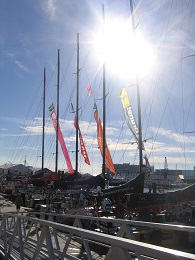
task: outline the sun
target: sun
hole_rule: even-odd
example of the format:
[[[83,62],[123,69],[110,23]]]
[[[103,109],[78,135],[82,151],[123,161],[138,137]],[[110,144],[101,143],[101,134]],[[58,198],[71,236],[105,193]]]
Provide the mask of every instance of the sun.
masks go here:
[[[113,72],[118,74],[123,78],[129,78],[137,76],[144,77],[151,69],[154,63],[154,54],[151,48],[147,42],[141,35],[136,32],[136,37],[131,29],[129,22],[127,23],[117,21],[113,21],[110,23],[104,23],[104,33],[98,33],[96,40],[96,46],[100,60],[105,62],[106,68]]]

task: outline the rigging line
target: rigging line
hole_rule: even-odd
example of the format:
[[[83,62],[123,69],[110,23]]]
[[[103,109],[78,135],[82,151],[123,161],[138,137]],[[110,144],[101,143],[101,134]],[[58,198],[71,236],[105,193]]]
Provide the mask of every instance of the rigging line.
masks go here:
[[[92,96],[89,96],[89,92],[88,95],[84,95],[84,100],[83,105],[81,109],[80,117],[81,119],[84,112],[87,108],[91,98],[93,98],[94,102],[95,100],[95,92],[93,90],[95,86],[93,86],[92,80],[90,85],[89,83],[89,86],[92,86]],[[85,72],[87,79],[88,82],[90,82],[88,74],[85,66],[87,59],[89,53],[88,53],[85,60],[83,58],[81,53],[81,59],[83,62],[83,67],[81,71],[82,71],[82,75],[83,73],[84,72]],[[85,88],[87,87],[86,85]]]
[[[117,142],[115,150],[113,154],[113,158],[114,157],[117,147],[118,144],[121,136],[123,132],[125,121],[123,120],[122,128],[121,129]],[[125,152],[126,152],[127,148],[123,151],[121,158],[118,163],[119,163],[123,160]],[[126,147],[128,147],[127,145]]]
[[[160,12],[162,6],[162,2],[163,2],[162,0],[160,6],[158,10],[158,15],[156,16],[155,23],[154,23],[152,31],[150,35],[152,35],[153,32],[155,28],[155,26],[157,23],[157,22]],[[153,101],[154,99],[155,90],[153,93]],[[150,109],[150,113],[151,115],[152,108]],[[154,85],[156,86],[155,89],[157,89],[157,84]],[[143,81],[146,79],[144,78],[142,81]]]
[[[62,116],[62,118],[64,118],[65,119],[67,115],[68,113],[69,115],[69,112],[70,104],[73,103],[72,98],[73,100],[72,96],[73,97],[75,93],[75,87],[73,87],[74,84],[75,86],[75,75],[77,75],[73,72],[72,74],[71,72],[72,78],[72,83],[68,85],[65,76],[64,79],[66,87],[66,91],[68,92],[68,101],[66,105],[64,110],[63,110],[64,112]],[[74,49],[74,52],[72,53],[70,61],[73,59],[73,55],[75,51],[75,47]],[[73,68],[76,68],[76,65],[74,65]],[[72,87],[68,87],[71,85]],[[72,89],[71,90],[71,91],[68,90]]]
[[[193,13],[194,7],[194,1],[191,8],[190,7],[191,13],[191,27],[192,25],[192,21],[193,15],[194,11]],[[185,123],[183,131],[184,129],[184,132],[187,124],[187,123],[189,115],[189,112]],[[183,59],[195,56],[195,54],[191,55],[190,55],[183,57]],[[191,107],[193,101],[193,97],[195,93],[194,93],[192,97],[190,107]],[[188,37],[190,34],[190,29],[189,27]],[[187,36],[186,37],[187,39]]]
[[[182,62],[182,58],[181,60],[181,86],[182,90],[181,88],[182,94],[182,118],[183,132],[184,130],[184,90],[183,77]],[[186,146],[184,137],[184,133],[183,136],[183,149],[185,164],[185,171],[186,169],[186,161],[187,163],[186,156],[186,152],[185,154]]]
[[[149,116],[147,116],[147,110],[149,106],[149,105],[153,104],[150,102],[150,100],[146,103],[146,107],[143,109],[141,117],[143,118],[143,124],[144,126],[144,122],[147,121],[145,129],[144,138],[145,139],[147,139],[147,131],[149,127]],[[151,109],[150,111],[150,116],[151,114]],[[154,94],[152,91],[153,95],[154,97]],[[149,86],[149,83],[148,84]]]
[[[156,89],[155,87],[155,91],[152,91],[152,96],[149,96],[148,98],[148,102],[146,104],[146,109],[145,107],[144,112],[142,116],[145,119],[147,117],[146,129],[145,132],[144,139],[147,139],[147,133],[149,128],[150,130],[149,124],[151,124],[150,120],[152,112],[152,106],[155,94]],[[147,113],[148,109],[149,111],[148,116]],[[152,81],[150,83],[152,86]],[[156,85],[157,87],[157,82]],[[144,115],[145,113],[145,117]],[[148,84],[149,86],[149,83]],[[143,121],[144,123],[144,120]]]
[[[24,139],[23,140],[22,146],[25,146],[25,143],[28,150],[25,149],[25,153],[24,155],[21,153],[24,153],[24,149],[23,151],[22,149],[20,154],[22,158],[22,156],[26,155],[27,157],[31,155],[32,154],[31,158],[33,158],[33,153],[35,152],[35,148],[33,149],[32,150],[32,145],[29,140],[33,138],[33,144],[34,146],[35,142],[38,142],[38,139],[39,133],[32,133],[33,130],[27,130],[36,127],[37,124],[36,123],[37,121],[35,115],[40,114],[41,108],[41,100],[39,101],[39,105],[36,110],[34,116],[33,114],[33,118],[35,118],[35,120],[31,120],[31,124],[27,128],[25,127],[23,128],[25,133],[26,131],[27,133]],[[33,147],[37,147],[36,145]],[[29,147],[28,145],[29,142]],[[17,155],[18,157],[18,152]],[[39,108],[39,112],[38,110]]]
[[[66,115],[69,111],[70,105],[76,102],[74,101],[73,103],[73,98],[75,95],[76,89],[75,87],[76,83],[76,79],[77,75],[74,71],[72,74],[72,78],[71,91],[69,93],[69,101],[67,103],[66,109],[65,111]],[[72,67],[74,67],[74,70],[75,72],[76,64]],[[75,76],[76,74],[76,78]]]
[[[97,93],[95,90],[94,91],[97,79],[97,74],[98,76],[99,69],[97,69],[94,77],[93,81],[90,81],[92,82],[88,85],[92,86],[92,96],[95,103],[95,100],[97,100],[97,96],[99,92],[100,88],[100,83],[99,86]],[[84,110],[87,109],[87,104],[88,104],[91,97],[90,97],[87,95],[85,99],[84,104],[82,108],[81,117],[82,115]],[[89,77],[85,66],[84,64],[82,71],[84,70],[86,73],[86,77],[87,77],[89,82],[90,82]],[[84,62],[85,65],[86,61],[86,59]],[[93,82],[94,80],[94,83],[91,83]]]
[[[175,128],[177,132],[176,126],[173,115],[171,112],[170,108],[168,103],[169,110],[172,117],[172,119],[174,123]],[[179,59],[180,60],[180,62],[182,61],[182,55],[181,55],[181,58]],[[184,20],[185,20],[185,15],[184,15]],[[182,51],[184,51],[184,46]],[[182,31],[182,27],[181,27],[181,31]],[[180,144],[182,149],[182,145]],[[186,11],[186,14],[187,14],[187,11]],[[182,83],[182,86],[183,86],[183,83]],[[183,74],[181,73],[182,76]],[[180,32],[180,34],[182,33]],[[184,95],[182,94],[182,96]],[[184,122],[184,119],[183,122]],[[185,155],[184,158],[185,158]],[[183,81],[182,81],[183,82]],[[165,92],[164,92],[165,93]],[[169,98],[168,98],[169,99]]]
[[[171,2],[171,6],[168,18],[167,24],[166,31],[164,35],[163,46],[165,44],[165,40],[167,33],[170,22],[171,13],[172,13],[173,4],[173,0]]]
[[[185,137],[185,133],[194,133],[194,131],[189,132],[185,132],[184,130],[183,135],[183,139],[184,147],[184,151],[185,165],[185,170],[187,165],[187,160],[185,150],[186,152],[185,146],[186,148]],[[194,89],[193,94],[191,100],[190,106],[187,117],[186,122],[186,124],[184,127],[185,130],[185,127],[187,124],[187,123],[190,113],[191,108],[194,102],[193,103],[195,95],[195,91]]]
[[[175,128],[176,132],[177,131],[175,123],[174,118],[171,112],[171,111],[170,109],[170,113],[172,117],[172,118]],[[185,151],[184,154],[185,164],[186,166],[186,160]],[[181,148],[183,151],[182,147],[183,148],[181,141],[180,143]],[[185,141],[184,143],[184,152],[185,150]],[[183,82],[182,85],[183,87]],[[168,106],[169,108],[169,103]]]
[[[195,91],[194,89],[193,93],[190,104],[188,114],[186,119],[186,123],[184,129],[186,129],[187,123],[190,116],[190,111],[192,107],[193,103],[194,104],[195,95]],[[183,131],[185,132],[183,133],[191,133],[189,132]],[[195,75],[194,76],[195,78]],[[194,81],[195,83],[195,80]]]
[[[53,103],[55,108],[56,103],[57,102],[53,100],[56,100],[56,94],[57,96],[56,91],[56,87],[55,89],[56,83],[51,82],[51,79],[55,78],[54,77],[54,73],[57,72],[57,62],[54,69],[53,68],[52,76],[51,76],[49,81],[47,81],[47,85],[46,94],[47,92],[51,101],[50,102],[52,105]],[[48,85],[51,83],[51,86]],[[51,87],[51,91],[50,89]],[[53,93],[55,94],[52,94]]]
[[[160,79],[160,71],[158,72],[159,74],[159,79],[156,79],[156,84],[155,87],[156,85],[155,89],[157,89],[157,81],[161,80]],[[161,6],[162,4],[162,0],[161,3],[158,13],[159,16]],[[155,91],[153,93],[153,98],[154,100]],[[152,108],[151,106],[150,113],[151,115]],[[153,28],[153,30],[155,26],[154,24]],[[170,22],[168,22],[167,27],[169,23]],[[164,40],[165,42],[165,38],[164,36]],[[170,14],[169,17],[170,19]],[[157,18],[156,21],[157,23]],[[170,12],[171,14],[171,11]],[[167,31],[167,30],[166,29],[166,31]],[[143,80],[144,80],[144,79],[143,78]],[[153,149],[153,148],[152,147],[152,149]],[[151,153],[150,152],[150,154],[151,154]]]
[[[166,102],[166,104],[164,108],[163,115],[162,115],[158,129],[158,132],[162,122],[162,120],[165,114],[165,112],[167,108],[168,106],[169,108],[169,100],[174,86],[178,72],[178,68],[177,70],[174,77],[173,81],[171,85],[171,90],[170,88],[169,94],[170,95],[166,96],[166,90],[165,92],[164,88],[162,88]],[[156,141],[156,137],[158,133],[157,131],[155,138]],[[174,120],[173,121],[174,123]]]
[[[185,163],[185,170],[186,168],[187,163],[186,152],[185,153],[186,150],[185,138],[184,133],[185,128],[184,115],[184,91],[183,74],[183,69],[182,71],[183,65],[182,67],[183,63],[183,59],[181,58],[181,79],[182,91],[182,113],[183,111],[182,115],[183,121],[182,120],[183,124],[183,151]],[[192,23],[192,14],[193,8],[190,8],[191,12],[191,19],[187,20],[189,21],[188,24],[188,33],[185,38],[187,39],[188,35],[189,37],[190,27],[190,20]],[[188,2],[188,6],[187,6],[183,21],[183,25],[184,27],[184,22],[186,19],[185,20],[187,13],[188,9],[190,5],[190,2]],[[181,57],[182,57],[183,56],[184,48],[185,48],[184,43],[186,41],[183,41],[183,48],[181,53]]]
[[[70,57],[70,58],[66,67],[64,71],[65,72],[62,72],[61,82],[62,80],[61,84],[64,82],[62,81],[66,81],[66,74],[68,73],[68,69],[70,68],[71,61],[73,60],[73,56],[76,50],[76,49],[75,45],[71,54]],[[62,71],[62,68],[61,69]]]
[[[55,152],[52,153],[52,151],[55,151],[55,133],[52,129],[53,133],[53,134],[50,135],[46,145],[47,149],[44,149],[48,152],[45,155],[45,161],[47,161],[47,163],[49,166],[49,168],[53,168],[54,171],[55,163]],[[50,166],[52,163],[52,167]]]
[[[73,61],[73,57],[76,51],[76,47],[74,47],[74,48],[71,55],[68,63],[65,69],[65,70],[64,74],[62,71],[62,74],[61,87],[65,81],[66,91],[67,93],[68,91],[69,100],[71,100],[71,94],[73,93],[70,94],[68,86],[70,85],[68,84],[67,83],[66,76],[68,72],[68,70],[71,66],[70,67],[71,63],[72,59]],[[74,68],[74,72],[76,67],[75,63],[74,62],[73,70]],[[72,75],[76,73],[72,72]]]
[[[119,163],[122,163],[120,162],[124,160],[124,155],[126,152],[128,148],[130,143],[128,141],[128,143],[125,150],[123,152],[119,161]],[[122,127],[118,138],[117,145],[118,143],[124,128],[125,122],[125,120],[123,120],[123,121]],[[113,156],[113,158],[116,150],[116,149],[115,150]],[[136,155],[138,151],[137,150],[136,148]],[[133,136],[134,135],[132,135],[131,140]],[[135,162],[135,157],[134,160]]]
[[[76,49],[74,47],[66,69],[65,72],[64,74],[63,72],[63,79],[61,85],[62,87],[62,83],[65,82],[66,90],[66,91],[68,94],[68,101],[66,105],[65,106],[64,105],[65,109],[63,109],[63,113],[61,117],[63,119],[61,123],[62,130],[63,132],[63,126],[65,123],[65,119],[69,111],[70,104],[72,99],[72,96],[74,96],[75,90],[75,88],[69,86],[69,85],[73,86],[75,82],[75,73],[71,73],[72,77],[72,82],[71,84],[67,84],[66,75],[68,71],[68,68],[72,67],[70,66],[71,62],[73,59],[74,54]],[[72,136],[74,131],[73,127],[70,133],[70,136]],[[70,141],[70,145],[72,145],[72,141]],[[76,65],[74,65],[73,68],[76,68]],[[71,92],[69,91],[71,88]]]
[[[84,61],[84,65],[82,71],[85,70],[87,78],[88,78],[88,82],[89,81],[89,77],[85,66],[86,60],[86,58]],[[89,98],[86,97],[85,99],[84,106],[82,107],[86,108],[86,104],[88,104]],[[96,100],[96,97],[94,96],[98,96],[97,95],[95,91],[92,91],[92,93],[94,101]],[[96,78],[97,75],[99,70],[97,68],[95,76],[95,80],[97,77]],[[93,89],[96,87],[94,86],[93,85],[92,80],[90,86],[92,85],[93,87],[91,88]],[[82,116],[82,113],[81,114]]]
[[[154,91],[152,91],[152,95],[148,101],[148,106],[150,102],[152,105],[155,97],[155,93],[157,88],[158,83],[157,82],[160,81],[160,76],[156,78],[156,82],[154,85],[155,87]],[[150,119],[152,112],[152,106],[151,104],[149,111],[149,116],[148,116]],[[149,119],[148,122],[149,124]],[[153,145],[152,148],[153,150]]]
[[[116,7],[116,11],[114,16],[117,17],[115,16],[119,16],[119,10],[123,9],[122,8],[123,1],[119,0],[121,1],[118,1],[118,6]],[[125,8],[126,12],[129,14],[128,10],[129,9]]]
[[[168,98],[165,94],[164,88],[163,87],[164,95],[166,100],[166,104],[163,111],[163,114],[160,121],[158,129],[154,138],[154,144],[157,138],[158,132],[159,134],[160,127],[162,123],[163,118],[165,114],[166,108],[167,108],[169,99],[174,85],[174,83],[176,79],[177,74],[178,72],[176,72],[172,83],[171,86],[172,86],[169,93]],[[178,69],[176,70],[178,71]]]
[[[185,131],[187,132],[183,132],[186,133],[195,133],[195,131]]]
[[[90,82],[88,74],[86,68],[86,64],[87,60],[92,48],[93,44],[91,43],[89,48],[88,51],[88,52],[85,59],[83,57],[81,52],[81,58],[83,61],[83,65],[81,70],[81,74],[83,73],[83,69],[85,71],[87,79],[88,79],[88,82]],[[80,114],[80,118],[81,117],[84,110],[84,107],[85,109],[87,104],[89,100],[90,99],[85,98],[84,104],[82,108],[82,110]],[[93,93],[93,97],[95,101],[95,93]],[[96,70],[96,72],[95,77],[96,77],[98,70]],[[91,80],[91,83],[88,85],[93,85]],[[101,24],[101,23],[100,21],[99,24],[99,28]],[[97,30],[98,32],[98,29]],[[94,86],[93,87],[94,89]]]
[[[165,41],[168,29],[168,28],[170,21],[171,14],[173,6],[173,0],[171,3],[169,14],[167,23],[166,28],[166,33],[164,33],[163,42],[163,46],[165,46]],[[152,150],[150,151],[152,151],[154,147],[155,142],[159,131],[159,127],[158,130],[156,133],[152,147]],[[151,153],[152,152],[150,152],[148,156],[148,158],[150,157]],[[160,80],[160,71],[159,74],[159,79],[157,80]],[[161,126],[162,121],[162,117],[160,123]],[[157,83],[155,88],[156,90],[157,88]],[[164,111],[163,115],[165,113],[165,109]],[[172,87],[173,89],[173,86]],[[154,95],[153,96],[154,98]]]
[[[190,55],[182,57],[182,59],[185,59],[190,57],[194,57],[195,55],[195,54],[191,54],[193,55]]]
[[[46,93],[48,93],[51,100],[53,100],[53,98],[50,92],[49,86],[51,83],[51,81],[54,76],[54,72],[56,71],[57,65],[58,64],[56,64],[54,69],[53,69],[51,74],[49,78],[48,77],[47,75],[46,89]],[[46,71],[47,73],[47,69],[46,67]]]
[[[161,0],[161,2],[159,6],[158,12],[154,23],[153,26],[152,30],[150,34],[150,37],[152,37],[152,35],[155,29],[155,27],[157,24],[157,22],[159,18],[160,13],[162,6],[163,0]]]
[[[36,97],[37,97],[40,90],[40,87],[42,83],[42,79],[41,81],[38,88],[37,89],[28,109],[27,114],[24,120],[23,121],[23,125],[26,122],[30,114],[30,112],[33,106],[33,103],[35,103]],[[14,143],[13,150],[12,148],[8,157],[9,158],[16,157],[17,155],[14,156],[14,152],[15,152],[17,147],[20,140],[20,138],[22,134],[24,131],[24,129],[22,128],[20,128],[20,132],[19,132],[17,137],[16,140],[15,145]],[[12,160],[10,159],[9,159],[10,161]]]
[[[93,44],[91,43],[90,45],[87,53],[85,59],[83,58],[82,53],[80,54],[81,58],[81,59],[83,62],[83,67],[82,65],[83,69],[81,71],[82,73],[84,69],[85,70],[87,79],[88,79],[88,82],[90,82],[88,74],[86,68],[86,64],[91,51]],[[97,34],[98,29],[96,32]]]

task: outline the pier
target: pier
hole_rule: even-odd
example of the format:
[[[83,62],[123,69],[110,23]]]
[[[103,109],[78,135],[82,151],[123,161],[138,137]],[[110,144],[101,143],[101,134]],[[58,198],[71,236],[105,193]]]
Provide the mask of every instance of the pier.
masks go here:
[[[174,249],[167,247],[158,246],[158,239],[152,244],[135,240],[138,234],[134,230],[141,228],[144,230],[152,229],[153,230],[161,230],[169,232],[184,232],[183,243],[187,234],[193,237],[195,236],[195,227],[187,226],[162,224],[156,223],[108,218],[106,217],[102,218],[89,216],[63,214],[38,212],[29,212],[23,207],[20,213],[10,212],[15,209],[14,205],[4,201],[4,205],[1,209],[0,234],[0,255],[1,259],[88,259],[118,259],[122,260],[129,259],[195,259],[195,256],[189,248],[185,252],[183,248]],[[95,223],[97,227],[106,226],[106,223],[111,224],[117,229],[108,234],[103,233],[101,229],[93,229],[92,227]]]

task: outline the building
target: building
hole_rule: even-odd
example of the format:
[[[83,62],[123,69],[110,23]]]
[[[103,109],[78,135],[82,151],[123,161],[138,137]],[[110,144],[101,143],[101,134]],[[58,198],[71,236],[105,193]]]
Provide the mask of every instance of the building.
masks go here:
[[[134,178],[138,175],[139,175],[139,165],[132,165],[129,163],[125,163],[121,164],[114,164],[115,169],[116,173],[116,177],[115,175],[114,178],[124,178],[126,180],[130,180]],[[106,167],[106,172],[111,175],[110,171]],[[153,174],[154,169],[152,166],[150,169],[150,170]],[[146,171],[146,178],[148,178],[148,174]]]
[[[176,182],[180,180],[187,183],[195,183],[195,168],[192,170],[177,170],[165,168],[166,169],[155,169],[154,171],[154,166],[150,166],[150,171],[148,172],[146,167],[145,174],[145,180],[152,180],[155,182],[160,182],[164,181],[171,182]],[[129,163],[125,163],[121,164],[114,164],[115,169],[116,173],[115,177],[106,167],[106,172],[114,178],[122,178],[126,180],[130,180],[136,177],[139,173],[139,165],[132,165]]]
[[[22,164],[17,164],[7,163],[5,164],[0,166],[0,172],[1,176],[7,177],[11,179],[15,178],[16,177],[22,177],[26,176],[27,177],[31,176],[34,172],[34,170],[32,166],[26,166]]]

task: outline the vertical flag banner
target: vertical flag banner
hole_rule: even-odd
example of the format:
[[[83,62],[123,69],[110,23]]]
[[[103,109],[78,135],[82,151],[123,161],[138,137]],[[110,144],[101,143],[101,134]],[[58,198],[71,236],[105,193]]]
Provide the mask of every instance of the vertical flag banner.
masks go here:
[[[87,152],[85,146],[82,135],[80,129],[79,125],[78,128],[79,135],[80,143],[81,154],[83,155],[85,161],[89,166],[90,164],[90,163]],[[77,119],[75,115],[74,121],[74,125],[77,130],[77,122],[76,118]]]
[[[137,126],[137,125],[133,112],[131,105],[130,100],[127,94],[125,87],[121,90],[120,95],[120,96],[122,104],[125,117],[126,121],[128,126],[135,138],[137,143],[139,144],[139,130]],[[143,143],[142,144],[142,150],[145,150]]]
[[[103,155],[103,131],[101,121],[99,117],[98,112],[99,111],[95,110],[94,115],[95,121],[96,119],[97,127],[97,133],[98,141],[98,145],[100,149],[101,154]],[[113,173],[116,174],[116,173],[111,156],[110,157],[110,153],[107,145],[107,143],[105,149],[105,154],[106,158],[105,159],[106,163],[106,167]]]
[[[59,125],[58,126],[58,140],[60,143],[62,150],[63,153],[65,158],[68,169],[68,173],[71,174],[73,174],[74,173],[68,152],[63,136]],[[53,106],[52,104],[49,108],[49,109],[51,112],[50,116],[53,122],[53,126],[56,132],[57,130],[57,116]]]

